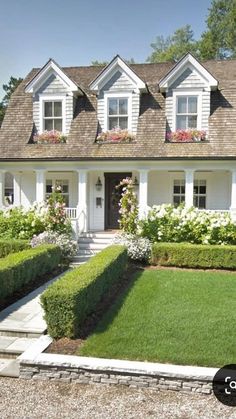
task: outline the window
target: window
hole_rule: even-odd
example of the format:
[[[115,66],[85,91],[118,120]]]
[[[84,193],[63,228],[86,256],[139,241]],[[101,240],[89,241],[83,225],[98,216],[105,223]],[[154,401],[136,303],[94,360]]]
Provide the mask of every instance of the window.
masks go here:
[[[185,202],[185,180],[179,179],[181,180],[174,180],[173,191],[173,204],[177,206],[181,203],[184,202]]]
[[[205,209],[206,207],[206,180],[195,180],[194,183],[194,206],[200,209]]]
[[[197,208],[201,209],[205,209],[206,207],[206,180],[194,180],[194,194],[193,205]],[[179,180],[174,180],[173,189],[173,204],[177,206],[181,203],[185,202],[185,182],[184,178]]]
[[[51,131],[52,130],[56,130],[62,132],[63,130],[62,108],[62,101],[44,101],[43,104],[43,130]]]
[[[176,129],[182,129],[184,130],[189,129],[193,129],[197,128],[198,124],[198,96],[188,96],[184,95],[186,96],[177,96],[176,99]]]
[[[118,98],[110,97],[112,98],[108,98],[108,130],[110,130],[118,128],[123,130],[124,129],[128,129],[128,98],[124,98],[120,97]]]
[[[61,188],[61,192],[64,199],[64,201],[67,207],[69,207],[69,180],[67,179],[57,180],[47,179],[46,182],[46,198],[48,198],[52,192],[53,188],[60,186]]]

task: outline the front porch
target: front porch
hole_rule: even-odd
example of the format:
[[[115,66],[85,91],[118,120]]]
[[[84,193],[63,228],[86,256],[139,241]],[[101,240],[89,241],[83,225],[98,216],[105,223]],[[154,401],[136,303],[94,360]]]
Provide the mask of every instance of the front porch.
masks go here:
[[[128,164],[113,168],[104,164],[103,168],[95,167],[75,169],[67,167],[63,169],[51,168],[43,169],[39,168],[35,169],[25,168],[16,171],[8,169],[0,170],[0,206],[3,207],[12,203],[16,206],[22,205],[27,208],[35,202],[43,201],[52,191],[53,186],[60,185],[67,207],[67,215],[72,221],[74,229],[79,233],[89,231],[102,231],[108,228],[117,228],[119,198],[115,186],[123,176],[127,175],[136,180],[136,188],[139,204],[139,214],[140,218],[144,217],[149,207],[162,204],[173,204],[177,205],[184,201],[187,207],[194,205],[199,208],[214,211],[231,211],[234,216],[236,211],[236,169],[218,168],[201,168],[193,167],[184,169],[173,165],[166,168],[162,165],[143,169]],[[110,218],[110,224],[106,221]]]

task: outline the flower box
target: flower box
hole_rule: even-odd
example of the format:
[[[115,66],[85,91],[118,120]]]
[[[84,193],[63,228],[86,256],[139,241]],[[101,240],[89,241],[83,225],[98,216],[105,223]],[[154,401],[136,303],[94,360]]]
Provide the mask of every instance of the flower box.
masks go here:
[[[109,131],[103,132],[99,134],[98,135],[96,139],[96,143],[100,144],[109,143],[130,143],[134,141],[135,139],[135,135],[134,135],[127,130],[114,129]]]
[[[44,131],[43,133],[34,135],[33,139],[33,143],[38,144],[55,144],[66,143],[67,137],[60,132],[55,130],[51,130],[53,131]]]
[[[173,143],[192,142],[201,142],[206,141],[207,137],[207,133],[203,130],[190,129],[188,130],[178,130],[170,132],[167,133],[166,137],[166,141],[169,142]]]

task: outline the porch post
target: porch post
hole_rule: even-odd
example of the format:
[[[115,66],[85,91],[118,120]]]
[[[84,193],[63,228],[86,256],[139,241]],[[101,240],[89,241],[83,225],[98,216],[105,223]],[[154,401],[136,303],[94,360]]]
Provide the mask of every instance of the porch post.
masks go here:
[[[0,174],[0,208],[4,207],[5,205],[4,199],[5,195],[5,171],[2,171],[1,169]]]
[[[230,210],[232,219],[236,222],[236,169],[231,171],[232,178],[231,185],[231,201]]]
[[[88,228],[88,220],[87,199],[87,188],[88,174],[87,170],[83,169],[81,170],[77,170],[78,176],[78,206],[77,204],[78,216],[77,214],[78,222],[79,232],[87,232]]]
[[[36,200],[37,202],[41,202],[44,201],[45,197],[45,170],[40,169],[36,169],[38,170],[35,170],[36,174]]]
[[[146,214],[147,214],[148,200],[148,170],[144,169],[143,170],[139,170],[139,219],[145,218]]]
[[[194,170],[190,169],[186,169],[188,170],[185,170],[185,205],[188,209],[189,208],[193,206],[193,202],[194,184]]]
[[[21,204],[21,177],[22,173],[20,172],[13,172],[13,181],[14,199],[14,206],[20,206]]]

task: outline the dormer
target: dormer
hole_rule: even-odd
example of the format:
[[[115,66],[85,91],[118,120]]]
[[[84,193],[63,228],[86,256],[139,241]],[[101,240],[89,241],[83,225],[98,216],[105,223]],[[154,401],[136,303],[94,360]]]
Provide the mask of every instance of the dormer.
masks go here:
[[[208,131],[208,121],[210,114],[210,105],[211,91],[218,89],[218,81],[206,69],[202,64],[189,53],[181,59],[159,83],[160,91],[166,95],[166,108],[167,132],[175,132],[178,130],[187,130]]]
[[[139,113],[140,101],[140,97],[141,93],[146,91],[146,85],[134,71],[121,59],[118,54],[99,74],[90,84],[90,89],[97,94],[98,102],[97,109],[99,125],[99,132],[104,131],[109,131],[115,129],[127,130],[133,134],[136,134]]]
[[[84,94],[82,90],[65,72],[54,60],[50,59],[36,74],[30,82],[26,85],[25,92],[33,95],[33,118],[37,133],[40,134],[45,131],[58,131],[66,135],[68,134],[73,116],[75,98],[79,95],[83,95]]]

